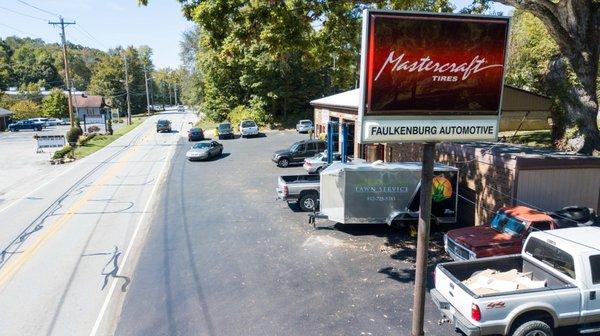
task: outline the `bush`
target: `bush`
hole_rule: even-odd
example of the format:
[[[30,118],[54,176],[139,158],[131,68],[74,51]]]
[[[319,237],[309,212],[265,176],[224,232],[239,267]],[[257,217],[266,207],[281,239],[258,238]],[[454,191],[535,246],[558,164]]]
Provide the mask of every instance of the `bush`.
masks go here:
[[[85,146],[87,142],[94,138],[97,135],[94,133],[90,134],[84,135],[79,136],[79,137],[77,141],[77,146]]]
[[[67,140],[69,144],[73,146],[74,145],[76,144],[79,138],[83,133],[83,132],[81,129],[81,128],[75,126],[75,127],[70,128],[68,132],[67,133]]]
[[[95,125],[88,127],[87,130],[89,133],[95,133],[100,131],[100,127],[98,126]]]
[[[250,108],[244,105],[240,105],[235,108],[229,113],[228,118],[232,125],[235,127],[240,124],[241,121],[247,119],[254,120],[259,126],[263,126],[268,123],[269,119],[265,112],[258,108]]]
[[[68,144],[61,148],[63,149],[58,150],[53,154],[52,159],[58,159],[66,157],[73,157],[73,147],[72,147]]]

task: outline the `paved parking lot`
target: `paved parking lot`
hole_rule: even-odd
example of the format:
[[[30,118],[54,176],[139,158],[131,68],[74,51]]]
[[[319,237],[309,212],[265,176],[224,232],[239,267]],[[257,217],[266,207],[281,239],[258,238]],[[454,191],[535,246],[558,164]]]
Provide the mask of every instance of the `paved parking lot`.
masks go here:
[[[187,162],[184,155],[190,144],[181,140],[158,204],[126,298],[116,335],[409,335],[412,315],[414,242],[406,233],[386,226],[339,226],[314,231],[307,223],[307,214],[274,199],[278,174],[305,174],[303,167],[279,168],[269,160],[273,151],[285,148],[295,141],[307,137],[293,132],[275,132],[259,138],[223,140],[224,153],[221,158],[203,162]],[[454,331],[448,324],[438,326],[439,315],[432,303],[427,299],[425,328],[428,335],[453,335]]]
[[[6,204],[20,197],[37,186],[45,180],[51,178],[65,168],[52,166],[48,162],[55,149],[46,149],[41,153],[36,153],[37,143],[33,137],[35,134],[46,135],[63,135],[68,131],[68,126],[53,126],[46,128],[39,132],[37,131],[23,130],[18,132],[0,132],[0,151],[1,155],[0,166],[0,204],[0,209]]]

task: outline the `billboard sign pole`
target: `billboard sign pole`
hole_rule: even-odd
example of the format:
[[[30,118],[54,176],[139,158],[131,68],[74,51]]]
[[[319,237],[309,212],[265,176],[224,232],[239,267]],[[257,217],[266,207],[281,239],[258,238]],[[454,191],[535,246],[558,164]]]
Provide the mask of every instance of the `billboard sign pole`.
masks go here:
[[[497,140],[501,110],[509,25],[509,17],[407,12],[376,10],[364,10],[363,14],[359,106],[357,126],[361,144],[377,143],[416,142],[424,143],[422,169],[412,327],[411,332],[413,336],[423,335],[424,305],[426,284],[434,159],[436,142],[451,141]]]

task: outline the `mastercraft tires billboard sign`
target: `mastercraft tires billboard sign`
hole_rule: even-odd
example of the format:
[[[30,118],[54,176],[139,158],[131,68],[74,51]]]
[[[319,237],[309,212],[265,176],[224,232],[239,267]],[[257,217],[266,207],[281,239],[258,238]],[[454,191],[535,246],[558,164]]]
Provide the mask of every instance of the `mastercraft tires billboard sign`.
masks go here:
[[[359,107],[362,143],[378,142],[492,140],[497,138],[505,65],[505,60],[509,22],[508,17],[454,15],[366,10],[363,15],[363,31],[361,63],[361,101]]]

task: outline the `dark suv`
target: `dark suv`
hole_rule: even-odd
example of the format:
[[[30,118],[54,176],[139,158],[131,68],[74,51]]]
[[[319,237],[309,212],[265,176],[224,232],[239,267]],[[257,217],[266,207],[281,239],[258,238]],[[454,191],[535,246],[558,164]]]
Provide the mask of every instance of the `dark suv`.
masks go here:
[[[228,138],[229,139],[233,139],[234,135],[233,130],[230,123],[224,122],[226,123],[220,123],[216,128],[216,133],[218,134],[218,138],[220,139],[224,139]]]
[[[326,148],[326,142],[321,140],[315,139],[305,140],[294,143],[289,149],[283,150],[279,150],[274,153],[272,157],[272,161],[276,163],[280,167],[286,167],[294,163],[302,163],[305,158],[311,157],[320,152],[324,151]]]
[[[169,132],[169,134],[172,130],[171,127],[171,123],[170,121],[165,119],[160,119],[162,120],[158,120],[156,126],[156,131],[159,132]]]

